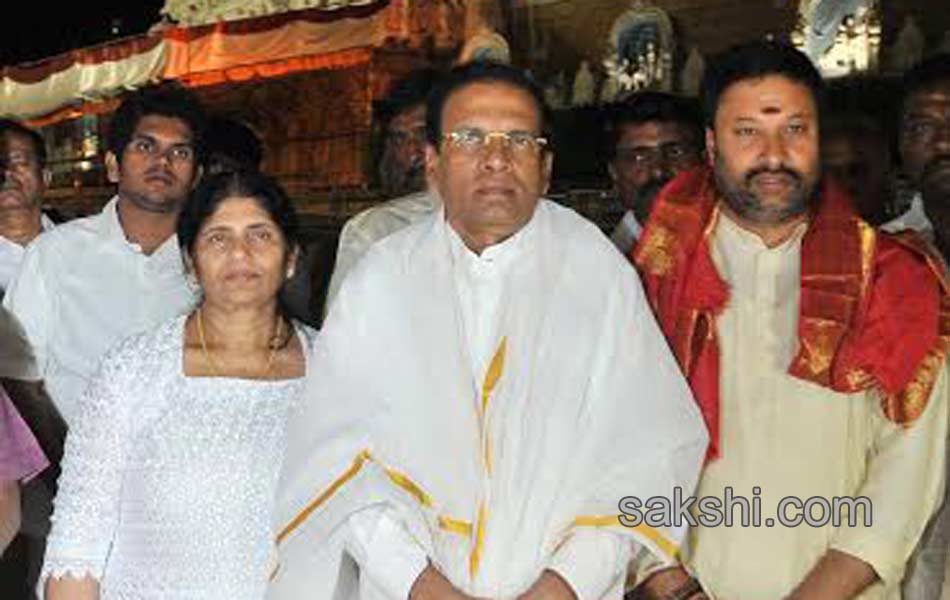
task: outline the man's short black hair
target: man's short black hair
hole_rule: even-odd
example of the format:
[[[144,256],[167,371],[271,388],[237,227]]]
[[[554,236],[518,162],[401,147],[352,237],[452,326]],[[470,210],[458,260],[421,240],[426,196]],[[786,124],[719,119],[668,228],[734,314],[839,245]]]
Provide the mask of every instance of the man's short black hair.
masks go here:
[[[818,71],[807,56],[792,46],[782,43],[767,41],[755,41],[734,46],[714,58],[707,67],[702,83],[702,103],[705,121],[708,127],[713,127],[716,114],[722,94],[734,83],[750,79],[759,79],[767,76],[778,75],[805,86],[810,90],[820,117],[824,104],[824,83]]]
[[[700,147],[703,142],[703,125],[701,112],[698,103],[695,99],[654,91],[647,91],[634,94],[610,107],[608,115],[608,124],[606,130],[606,152],[608,160],[613,160],[621,135],[623,127],[629,125],[640,125],[653,122],[682,124],[689,131],[693,143]]]
[[[191,131],[198,164],[203,164],[205,156],[204,139],[206,127],[206,119],[204,111],[196,96],[191,92],[176,82],[163,82],[138,89],[125,97],[113,116],[107,139],[107,149],[121,161],[122,153],[129,142],[140,120],[147,116],[155,115],[179,119],[189,126]]]
[[[9,134],[14,134],[23,136],[31,142],[34,148],[34,152],[40,168],[45,168],[47,160],[47,153],[44,139],[40,133],[23,125],[16,121],[8,119],[0,119],[0,138],[4,137]]]
[[[421,105],[424,105],[430,93],[440,80],[442,76],[441,72],[432,68],[422,68],[410,72],[395,82],[385,97],[374,105],[375,116],[384,129],[388,127],[390,121],[400,114]]]
[[[915,93],[943,82],[950,83],[950,53],[940,53],[925,59],[907,71],[903,76],[902,85],[901,115],[903,113],[903,107],[909,97]]]
[[[530,95],[534,101],[540,121],[540,135],[550,138],[549,132],[550,122],[550,112],[545,102],[542,90],[533,79],[521,71],[507,64],[489,61],[474,61],[453,68],[441,82],[434,88],[427,101],[426,108],[426,127],[427,141],[436,148],[440,148],[442,137],[442,114],[444,107],[451,95],[463,88],[476,83],[502,83],[523,91]]]

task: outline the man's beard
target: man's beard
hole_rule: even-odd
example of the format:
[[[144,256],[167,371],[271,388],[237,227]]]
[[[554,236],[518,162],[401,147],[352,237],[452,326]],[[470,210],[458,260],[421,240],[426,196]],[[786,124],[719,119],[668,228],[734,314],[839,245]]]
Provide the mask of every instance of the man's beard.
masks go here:
[[[658,179],[652,179],[639,187],[634,193],[633,200],[633,212],[639,222],[644,224],[650,216],[650,213],[653,209],[653,203],[656,202],[656,198],[665,185],[670,182],[670,177],[665,177]]]
[[[739,216],[753,223],[768,224],[779,224],[787,222],[806,212],[812,203],[814,185],[807,185],[804,176],[799,172],[789,167],[782,165],[775,169],[761,167],[749,170],[742,176],[743,184],[739,185],[729,180],[725,174],[725,167],[717,155],[714,171],[717,187],[729,208]],[[790,178],[794,184],[782,204],[767,203],[752,190],[755,177],[762,174],[780,175]]]
[[[414,161],[408,167],[404,167],[390,153],[385,152],[381,159],[382,163],[380,169],[380,184],[383,194],[387,197],[398,197],[421,191],[426,188],[425,165],[424,160]]]
[[[130,190],[121,190],[120,195],[124,197],[132,204],[143,211],[155,214],[175,214],[180,210],[186,198],[176,199],[155,199],[146,194]]]
[[[930,159],[924,167],[921,177],[921,192],[925,195],[933,195],[950,201],[950,154],[939,154]]]
[[[937,245],[944,257],[950,260],[950,154],[939,154],[930,159],[924,167],[920,181],[920,191],[923,202],[924,211],[934,230]]]

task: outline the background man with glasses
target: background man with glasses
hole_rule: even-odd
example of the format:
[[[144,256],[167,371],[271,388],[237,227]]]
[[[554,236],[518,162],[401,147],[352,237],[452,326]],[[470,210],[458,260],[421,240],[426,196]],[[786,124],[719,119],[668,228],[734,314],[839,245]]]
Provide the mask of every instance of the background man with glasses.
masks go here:
[[[547,111],[536,84],[509,66],[475,62],[452,71],[428,101],[426,167],[429,186],[443,202],[439,212],[375,244],[347,279],[325,324],[299,412],[291,418],[278,513],[279,562],[271,598],[331,597],[340,569],[333,543],[344,546],[359,568],[362,598],[484,598],[557,599],[620,597],[630,562],[638,566],[671,564],[684,533],[683,527],[624,528],[618,520],[618,500],[628,495],[670,497],[675,486],[693,489],[707,438],[697,410],[649,310],[634,271],[596,227],[570,210],[544,199],[554,158],[546,137]],[[377,466],[386,474],[375,488],[366,484]]]
[[[442,75],[439,71],[427,68],[413,71],[395,83],[386,98],[375,107],[376,117],[381,121],[382,137],[377,160],[379,190],[388,201],[361,212],[347,221],[340,233],[332,276],[330,280],[324,306],[328,310],[336,296],[345,277],[375,242],[433,213],[438,207],[438,201],[426,190],[425,171],[425,129],[426,97]]]
[[[632,96],[614,107],[607,132],[608,144],[608,171],[621,202],[627,210],[611,236],[612,242],[626,255],[638,239],[658,191],[679,172],[698,166],[702,161],[702,121],[698,105],[694,100],[658,92],[643,92]]]

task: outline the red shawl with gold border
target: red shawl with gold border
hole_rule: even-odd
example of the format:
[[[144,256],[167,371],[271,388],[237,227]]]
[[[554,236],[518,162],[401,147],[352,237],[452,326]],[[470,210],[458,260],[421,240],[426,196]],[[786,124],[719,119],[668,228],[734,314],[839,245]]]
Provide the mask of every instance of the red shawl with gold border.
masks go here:
[[[943,352],[950,335],[950,297],[941,258],[913,233],[890,235],[876,231],[858,216],[844,192],[832,183],[823,184],[820,201],[802,241],[799,331],[799,349],[787,372],[838,392],[850,393],[873,388],[879,392],[884,414],[896,423],[910,424],[922,413],[942,364]],[[640,272],[651,305],[696,398],[710,433],[709,458],[719,456],[719,351],[715,320],[729,302],[729,286],[720,278],[710,253],[709,239],[718,217],[719,197],[711,169],[705,168],[681,174],[660,192],[647,225],[630,257]]]

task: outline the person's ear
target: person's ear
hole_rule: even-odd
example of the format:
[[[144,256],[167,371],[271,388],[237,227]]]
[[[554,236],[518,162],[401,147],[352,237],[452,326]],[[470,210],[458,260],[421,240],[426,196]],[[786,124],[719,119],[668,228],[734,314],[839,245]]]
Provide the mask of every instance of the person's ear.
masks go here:
[[[110,151],[105,154],[105,163],[107,176],[109,181],[114,184],[118,184],[120,177],[120,166],[118,158],[113,152]]]
[[[190,189],[194,190],[200,182],[204,174],[204,167],[201,165],[196,165],[195,172]]]
[[[437,174],[441,157],[438,149],[430,143],[425,146],[425,171],[428,188],[438,191],[438,179]]]
[[[705,157],[708,165],[713,166],[715,162],[716,152],[716,138],[714,130],[711,128],[707,127],[705,131],[705,142],[706,148]]]

